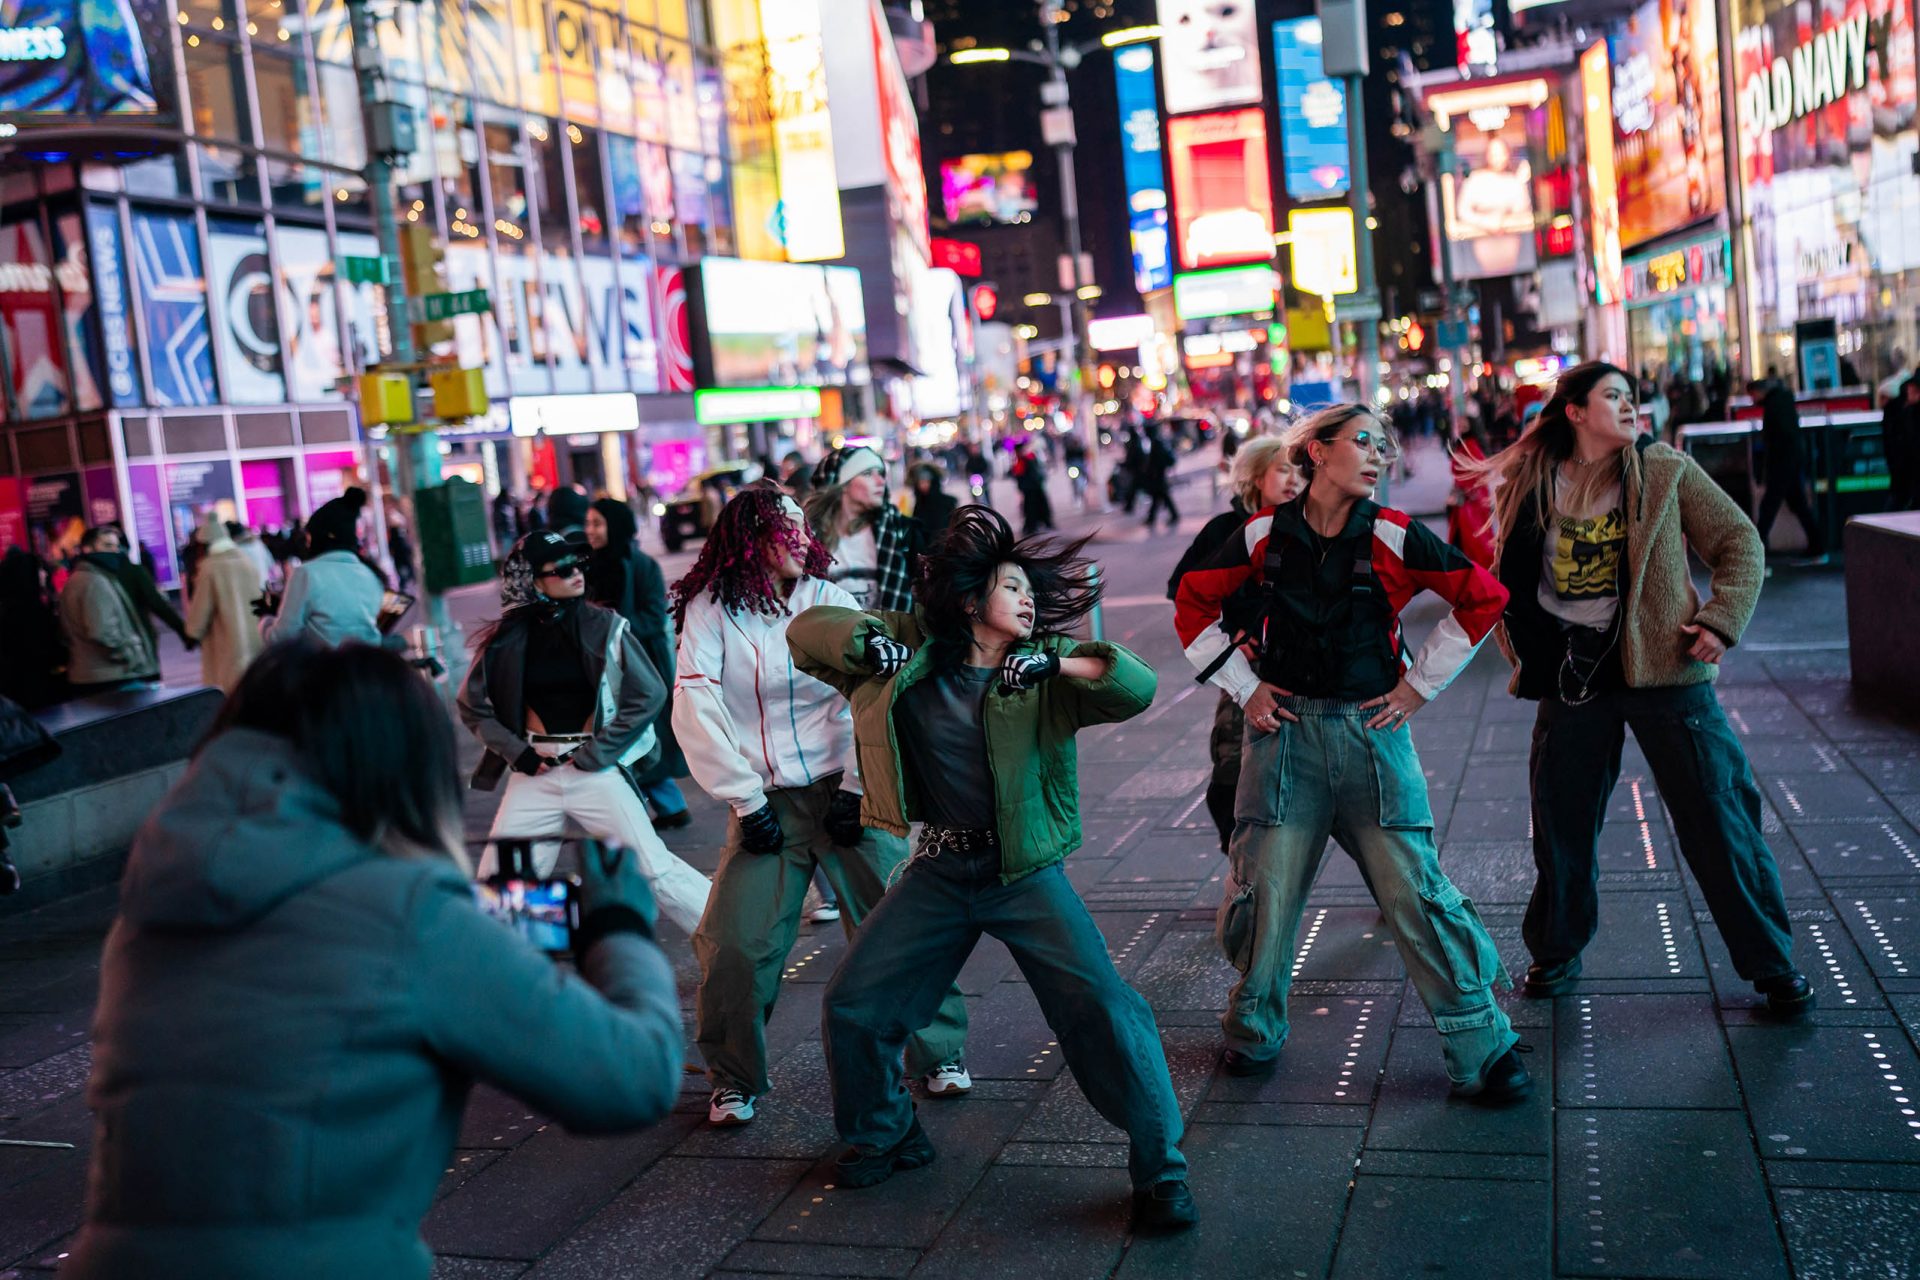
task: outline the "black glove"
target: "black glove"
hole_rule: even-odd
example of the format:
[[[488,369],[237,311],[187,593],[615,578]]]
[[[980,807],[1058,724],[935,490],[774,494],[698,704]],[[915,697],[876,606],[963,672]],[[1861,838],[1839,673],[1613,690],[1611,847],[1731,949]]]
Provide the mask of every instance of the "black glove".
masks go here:
[[[529,776],[537,776],[548,759],[529,746],[512,762],[511,767],[514,771]]]
[[[652,890],[641,869],[638,857],[632,850],[590,839],[581,848],[580,925],[572,943],[576,957],[584,956],[598,940],[612,933],[626,932],[652,938],[658,910]]]
[[[862,836],[864,828],[860,820],[861,795],[838,789],[831,799],[823,825],[833,843],[838,846],[849,847],[858,843]]]
[[[783,835],[778,817],[770,803],[766,803],[755,812],[740,818],[742,848],[751,853],[765,855],[778,853],[783,846]]]
[[[1052,652],[1036,653],[1010,653],[1005,656],[1000,672],[1002,681],[1007,688],[1014,690],[1030,689],[1059,674],[1061,664],[1058,655]]]
[[[281,602],[281,594],[273,591],[267,591],[252,602],[251,608],[255,616],[262,618],[276,616]]]
[[[904,667],[913,655],[913,650],[906,645],[881,634],[874,634],[869,637],[867,649],[867,659],[875,674],[884,677],[894,675]]]

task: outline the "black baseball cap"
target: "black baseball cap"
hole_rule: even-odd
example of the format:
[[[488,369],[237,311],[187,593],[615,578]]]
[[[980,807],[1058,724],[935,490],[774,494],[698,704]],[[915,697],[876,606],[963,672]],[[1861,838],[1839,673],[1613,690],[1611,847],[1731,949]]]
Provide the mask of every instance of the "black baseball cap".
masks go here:
[[[532,568],[537,576],[555,573],[563,573],[585,564],[586,559],[577,545],[553,530],[538,530],[524,535],[516,544],[511,553],[521,558]]]

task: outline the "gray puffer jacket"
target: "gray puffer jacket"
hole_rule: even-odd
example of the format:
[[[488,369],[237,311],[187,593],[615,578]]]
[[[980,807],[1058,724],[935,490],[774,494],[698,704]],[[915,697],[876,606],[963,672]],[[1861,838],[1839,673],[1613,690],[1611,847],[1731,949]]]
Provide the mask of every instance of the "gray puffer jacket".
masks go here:
[[[582,959],[583,982],[480,913],[464,875],[445,859],[393,857],[357,840],[340,825],[336,802],[303,774],[291,745],[268,734],[236,729],[209,744],[137,837],[121,887],[121,910],[103,954],[89,1101],[97,1116],[84,1227],[62,1272],[67,1277],[183,1276],[286,1280],[374,1277],[426,1280],[433,1260],[418,1230],[452,1150],[471,1083],[480,1079],[515,1095],[577,1132],[625,1131],[659,1121],[676,1101],[684,1046],[672,973],[655,943],[634,933],[607,936]]]

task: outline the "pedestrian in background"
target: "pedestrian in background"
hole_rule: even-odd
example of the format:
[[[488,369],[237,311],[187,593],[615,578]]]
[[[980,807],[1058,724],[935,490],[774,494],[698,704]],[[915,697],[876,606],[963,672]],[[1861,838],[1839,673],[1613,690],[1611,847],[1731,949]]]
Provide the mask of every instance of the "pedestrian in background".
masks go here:
[[[1493,529],[1492,485],[1486,476],[1483,464],[1487,458],[1488,437],[1476,423],[1454,439],[1449,453],[1453,482],[1447,500],[1447,530],[1449,543],[1482,568],[1492,568],[1496,559]]]
[[[1158,514],[1164,507],[1170,528],[1178,527],[1179,515],[1171,495],[1171,476],[1176,460],[1171,441],[1171,428],[1164,423],[1149,428],[1150,438],[1147,444],[1139,488],[1150,500],[1144,526],[1151,534]]]
[[[539,876],[549,875],[558,859],[558,839],[573,828],[633,850],[667,918],[691,935],[710,893],[707,878],[668,850],[653,829],[634,777],[658,748],[653,722],[665,711],[667,692],[625,618],[585,600],[584,555],[557,531],[543,530],[523,536],[503,564],[501,617],[475,634],[473,659],[456,703],[461,720],[487,750],[471,781],[474,789],[493,790],[505,775],[506,786],[491,829],[496,837],[534,839],[534,864]],[[495,869],[483,861],[482,876]]]
[[[150,633],[132,599],[120,581],[120,533],[114,526],[94,526],[83,533],[78,557],[59,598],[59,615],[68,640],[68,680],[77,694],[107,692],[158,679],[158,659]]]
[[[665,688],[671,689],[675,681],[674,637],[669,619],[667,590],[659,563],[639,548],[637,520],[630,505],[617,499],[603,498],[590,505],[583,529],[590,552],[586,565],[587,599],[625,617]],[[653,726],[659,738],[659,758],[635,776],[650,807],[656,831],[687,827],[692,817],[675,779],[688,776],[687,761],[676,740],[669,715],[664,707]]]
[[[433,691],[397,656],[354,644],[330,651],[307,642],[275,646],[242,680],[182,779],[143,826],[130,852],[101,965],[88,1102],[96,1117],[85,1221],[61,1272],[85,1280],[134,1277],[370,1277],[427,1280],[435,1261],[419,1230],[452,1154],[472,1084],[485,1081],[579,1134],[633,1130],[664,1119],[679,1095],[682,1042],[673,974],[651,937],[654,903],[630,853],[584,858],[575,972],[559,967],[479,910],[464,872],[453,732]]]
[[[1689,456],[1638,433],[1630,376],[1613,365],[1592,361],[1563,372],[1546,407],[1517,444],[1487,460],[1484,474],[1498,480],[1499,576],[1511,595],[1501,625],[1502,647],[1515,668],[1510,693],[1539,702],[1529,768],[1536,884],[1522,926],[1533,961],[1526,976],[1527,994],[1550,998],[1571,989],[1598,923],[1598,841],[1630,726],[1673,819],[1680,846],[1740,976],[1764,995],[1773,1014],[1795,1018],[1813,1005],[1813,991],[1792,963],[1790,923],[1775,861],[1761,828],[1762,802],[1745,755],[1712,688],[1723,656],[1738,642],[1758,601],[1763,574],[1762,543],[1744,513]],[[1710,599],[1702,605],[1689,574],[1688,549],[1710,568]]]
[[[49,585],[46,565],[35,555],[16,543],[0,555],[0,694],[31,711],[57,703],[69,694],[63,673],[67,663],[66,645],[62,637],[55,594]]]
[[[155,556],[144,552],[140,562],[134,562],[127,552],[128,538],[123,528],[116,524],[103,527],[111,530],[114,547],[109,551],[104,545],[104,535],[96,536],[95,563],[109,569],[132,603],[136,618],[149,646],[158,652],[158,631],[155,620],[175,633],[190,652],[193,647],[180,613],[157,585],[154,572]]]
[[[1888,511],[1905,511],[1920,508],[1920,373],[1900,383],[1896,397],[1888,405],[1883,415],[1883,438],[1889,472]]]
[[[1763,551],[1771,529],[1783,502],[1801,523],[1806,537],[1805,557],[1819,562],[1826,554],[1824,531],[1810,503],[1797,404],[1791,388],[1777,378],[1751,381],[1749,391],[1762,410],[1763,483],[1764,493],[1755,522]]]
[[[1241,975],[1228,996],[1222,1065],[1230,1075],[1271,1072],[1290,1033],[1288,1004],[1301,914],[1331,836],[1356,860],[1418,994],[1435,1021],[1453,1095],[1489,1105],[1507,1104],[1530,1093],[1533,1081],[1514,1050],[1519,1040],[1493,994],[1508,978],[1478,912],[1441,871],[1427,786],[1408,722],[1452,682],[1495,626],[1506,595],[1496,579],[1403,512],[1378,506],[1370,498],[1397,448],[1384,422],[1362,405],[1341,405],[1304,418],[1286,436],[1290,458],[1308,480],[1302,495],[1254,519],[1204,567],[1181,580],[1175,624],[1189,659],[1243,706],[1246,730],[1228,877],[1215,928],[1224,953]],[[1217,629],[1226,600],[1250,583],[1262,590],[1264,638],[1257,667]],[[1408,603],[1431,590],[1451,607],[1415,655],[1409,654],[1400,619]]]
[[[272,620],[266,625],[269,638],[282,641],[303,635],[328,646],[353,641],[376,646],[382,641],[378,621],[387,586],[380,571],[366,559],[361,549],[360,523],[367,497],[363,489],[352,487],[324,504],[308,518],[304,561],[288,577],[286,591]]]
[[[1224,544],[1240,534],[1251,516],[1292,500],[1305,482],[1292,463],[1284,438],[1260,435],[1247,441],[1236,452],[1229,509],[1209,520],[1185,551],[1168,581],[1167,598],[1177,600],[1179,585],[1187,574],[1207,564]],[[1220,691],[1210,738],[1211,776],[1204,801],[1216,829],[1222,854],[1227,854],[1234,824],[1233,807],[1241,769],[1244,717],[1239,703],[1225,690]],[[1237,643],[1258,646],[1261,614],[1257,592],[1242,588],[1223,602],[1220,625]]]
[[[203,683],[230,693],[265,644],[252,608],[262,589],[256,565],[233,541],[224,521],[209,513],[195,535],[205,549],[189,597],[185,624],[188,635],[198,642]]]
[[[729,1125],[750,1122],[758,1099],[771,1090],[764,1031],[799,924],[810,879],[824,873],[841,908],[839,917],[848,938],[878,902],[908,856],[905,841],[894,832],[863,826],[851,711],[836,689],[797,669],[785,637],[795,614],[819,603],[854,609],[852,597],[823,578],[830,562],[793,500],[771,486],[755,484],[730,499],[688,575],[674,587],[682,670],[672,713],[699,785],[731,810],[711,902],[693,939],[702,974],[696,999],[698,1043],[709,1070],[711,1123]],[[967,1013],[959,990],[952,986],[928,1027],[916,1027],[906,1045],[907,1071],[924,1079],[930,1097],[958,1097],[972,1088],[962,1057]]]
[[[238,549],[253,565],[258,585],[255,596],[259,595],[276,575],[276,562],[265,541],[252,529],[239,521],[227,521],[225,526],[229,537]]]
[[[1022,535],[1028,537],[1055,528],[1047,484],[1046,471],[1033,442],[1029,441],[1016,456],[1014,467],[1016,486],[1021,495],[1023,528]]]
[[[863,609],[905,610],[912,606],[912,557],[926,545],[921,527],[889,505],[884,461],[879,454],[863,446],[830,450],[816,466],[804,510],[815,536],[834,559],[828,578],[848,592]]]
[[[830,1176],[841,1187],[867,1187],[935,1160],[902,1080],[902,1049],[912,1032],[930,1021],[984,932],[1005,942],[1026,978],[1084,1096],[1102,1116],[1128,1134],[1134,1230],[1152,1232],[1189,1228],[1197,1219],[1180,1144],[1182,1120],[1151,1008],[1118,974],[1101,933],[1061,863],[1082,842],[1073,739],[1083,726],[1127,720],[1149,707],[1156,687],[1153,669],[1118,644],[1077,641],[1065,633],[1092,610],[1101,592],[1078,543],[1015,539],[1006,520],[987,507],[964,507],[924,563],[920,607],[910,614],[814,606],[789,625],[788,642],[801,669],[844,692],[850,699],[865,792],[861,821],[904,837],[913,821],[924,822],[915,856],[856,934],[826,993],[823,1035],[842,1151]]]
[[[936,463],[929,461],[916,464],[909,473],[914,492],[913,518],[921,527],[923,540],[929,544],[948,526],[958,505],[958,499],[944,491],[943,484],[944,473]]]

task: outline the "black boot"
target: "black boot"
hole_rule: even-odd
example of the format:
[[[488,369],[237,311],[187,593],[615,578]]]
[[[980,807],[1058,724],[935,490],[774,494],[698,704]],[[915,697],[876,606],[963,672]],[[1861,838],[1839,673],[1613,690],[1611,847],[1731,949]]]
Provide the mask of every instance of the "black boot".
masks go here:
[[[1815,1006],[1816,1000],[1809,980],[1798,971],[1790,970],[1786,973],[1754,983],[1756,991],[1767,997],[1766,1013],[1772,1018],[1788,1021],[1800,1019]]]
[[[1136,1190],[1133,1195],[1132,1228],[1136,1234],[1166,1234],[1189,1229],[1198,1222],[1197,1209],[1186,1180],[1182,1178],[1161,1181]]]

